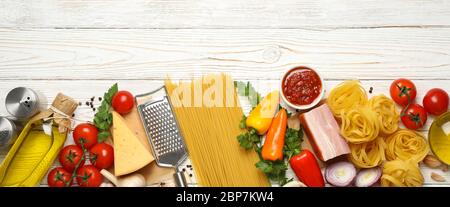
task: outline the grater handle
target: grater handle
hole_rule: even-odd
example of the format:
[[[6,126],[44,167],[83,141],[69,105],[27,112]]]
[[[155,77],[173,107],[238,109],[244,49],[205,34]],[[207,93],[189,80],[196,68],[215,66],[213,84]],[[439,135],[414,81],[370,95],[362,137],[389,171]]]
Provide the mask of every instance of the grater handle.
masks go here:
[[[148,93],[142,94],[135,96],[135,101],[137,105],[140,105],[152,100],[153,100],[154,96],[159,92],[163,92],[162,96],[163,95],[165,95],[165,86],[163,86],[155,90]],[[160,94],[161,96],[161,93]]]
[[[187,183],[186,178],[184,172],[177,171],[174,175],[174,177],[177,187],[187,187]]]

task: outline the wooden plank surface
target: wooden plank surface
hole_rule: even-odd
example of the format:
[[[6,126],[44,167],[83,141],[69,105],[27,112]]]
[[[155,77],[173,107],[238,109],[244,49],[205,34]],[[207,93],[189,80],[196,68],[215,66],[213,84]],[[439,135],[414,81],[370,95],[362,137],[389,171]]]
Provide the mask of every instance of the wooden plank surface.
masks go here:
[[[4,102],[6,92],[17,86],[26,86],[40,91],[51,101],[58,92],[63,92],[84,103],[93,96],[100,96],[114,82],[136,94],[146,92],[162,84],[162,80],[169,76],[176,79],[187,79],[213,72],[226,72],[238,80],[250,80],[262,94],[278,87],[278,81],[283,72],[297,65],[307,65],[318,69],[326,80],[328,90],[345,79],[361,79],[365,88],[374,87],[374,94],[386,93],[392,80],[401,77],[411,78],[417,85],[419,103],[427,90],[436,86],[450,91],[450,1],[436,0],[326,0],[322,1],[312,0],[249,1],[228,0],[135,0],[131,1],[115,0],[38,0],[34,1],[16,0],[0,0],[0,103]],[[426,186],[450,186],[450,174],[422,167]],[[81,106],[76,113],[77,118],[91,120],[94,113],[88,106]],[[446,182],[438,183],[430,179],[431,172],[438,172],[446,178]],[[430,117],[421,133],[425,134],[434,117]],[[6,115],[5,107],[0,107],[0,115]],[[4,153],[0,153],[0,160],[4,157]]]
[[[117,29],[109,30],[48,29],[30,30],[0,29],[0,79],[162,79],[169,75],[174,78],[197,77],[205,73],[222,71],[231,74],[234,78],[251,79],[278,79],[282,72],[298,65],[306,65],[319,69],[325,79],[347,79],[351,78],[370,79],[394,79],[400,77],[406,77],[420,79],[441,79],[447,77],[439,75],[450,70],[450,28],[421,29],[417,28],[385,28],[381,29],[351,29],[320,31],[296,29],[224,29],[152,30]]]
[[[281,0],[277,1],[265,0],[194,0],[134,0],[130,1],[116,0],[21,0],[1,0],[0,5],[0,27],[52,28],[56,27],[61,28],[297,28],[301,27],[310,28],[375,27],[397,27],[401,26],[418,27],[428,26],[445,27],[449,26],[448,15],[450,11],[450,2],[443,0],[324,0]]]

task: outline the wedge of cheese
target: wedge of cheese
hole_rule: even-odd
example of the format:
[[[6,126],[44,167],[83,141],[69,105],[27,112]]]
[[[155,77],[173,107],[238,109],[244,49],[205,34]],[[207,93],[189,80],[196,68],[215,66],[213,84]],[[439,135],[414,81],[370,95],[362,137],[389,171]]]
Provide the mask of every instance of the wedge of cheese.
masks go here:
[[[113,125],[112,129],[113,133],[114,149],[114,157],[115,175],[120,176],[132,173],[142,168],[152,162],[154,158],[151,153],[143,144],[133,132],[127,125],[123,117],[118,113],[113,111]]]

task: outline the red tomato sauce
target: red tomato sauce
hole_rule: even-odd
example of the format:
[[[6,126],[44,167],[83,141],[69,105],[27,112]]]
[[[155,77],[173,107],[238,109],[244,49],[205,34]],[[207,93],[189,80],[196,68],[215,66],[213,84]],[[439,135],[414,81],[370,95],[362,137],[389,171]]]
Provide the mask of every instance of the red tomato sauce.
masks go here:
[[[298,67],[289,71],[285,77],[284,76],[282,88],[284,95],[289,102],[296,105],[306,105],[310,104],[321,94],[322,88],[321,80],[318,74],[314,71],[308,68],[302,67]]]

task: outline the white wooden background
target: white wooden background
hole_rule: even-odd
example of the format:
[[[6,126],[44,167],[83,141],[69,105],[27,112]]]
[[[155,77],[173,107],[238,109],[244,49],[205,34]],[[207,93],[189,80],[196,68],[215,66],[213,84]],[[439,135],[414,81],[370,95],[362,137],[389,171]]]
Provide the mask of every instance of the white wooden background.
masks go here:
[[[297,65],[306,65],[318,69],[326,80],[328,89],[345,79],[360,78],[365,88],[374,87],[374,94],[387,93],[392,80],[400,77],[411,78],[417,85],[419,102],[427,90],[434,87],[440,87],[450,92],[450,1],[441,0],[271,0],[116,0],[0,0],[0,102],[3,103],[7,92],[16,86],[26,86],[42,92],[51,101],[59,91],[83,102],[88,101],[93,96],[100,96],[113,82],[119,82],[120,88],[129,90],[136,94],[146,92],[162,84],[162,80],[167,77],[186,79],[211,72],[227,72],[237,80],[251,80],[262,93],[278,87],[279,78],[283,72]],[[450,186],[450,173],[422,168],[427,186]],[[91,119],[94,113],[90,108],[84,105],[76,111],[78,118]],[[436,172],[446,177],[447,182],[437,183],[430,179],[431,172]],[[434,117],[430,117],[426,127],[421,133],[425,134]],[[7,115],[2,104],[0,108],[0,115]]]

